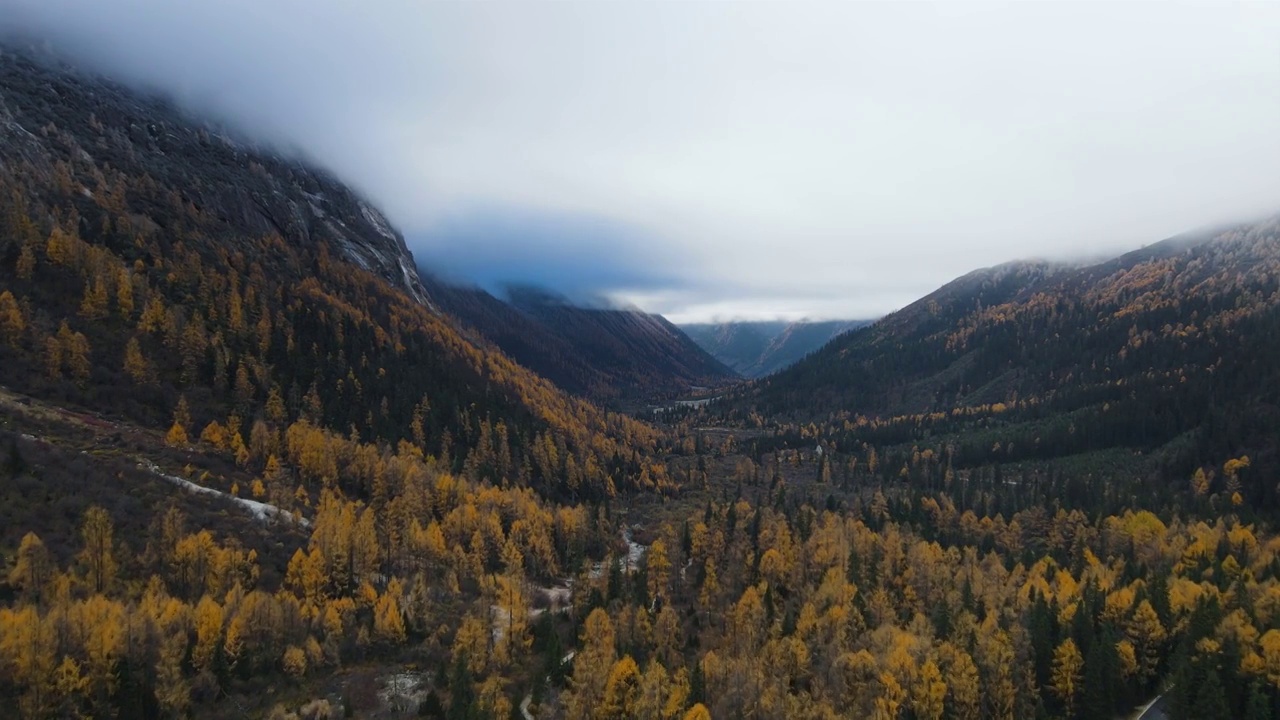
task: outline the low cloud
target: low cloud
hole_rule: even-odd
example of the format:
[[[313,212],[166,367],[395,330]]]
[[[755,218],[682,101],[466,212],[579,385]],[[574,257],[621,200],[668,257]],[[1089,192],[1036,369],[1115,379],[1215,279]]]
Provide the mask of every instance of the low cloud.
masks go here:
[[[1068,257],[1124,251],[1188,229],[1280,209],[1280,6],[1272,3],[1180,5],[1076,3],[422,3],[411,0],[224,0],[213,4],[162,0],[3,0],[0,27],[48,40],[92,67],[173,95],[184,103],[329,167],[384,207],[431,270],[491,285],[510,281],[542,283],[568,293],[608,294],[680,317],[797,315],[862,317],[890,310],[973,268],[1028,256]]]
[[[424,270],[452,282],[478,285],[498,295],[510,284],[550,288],[576,302],[593,302],[607,296],[654,291],[699,284],[682,262],[683,252],[641,228],[583,214],[558,214],[500,206],[475,207],[437,220],[428,238],[408,238],[417,249],[417,259]]]

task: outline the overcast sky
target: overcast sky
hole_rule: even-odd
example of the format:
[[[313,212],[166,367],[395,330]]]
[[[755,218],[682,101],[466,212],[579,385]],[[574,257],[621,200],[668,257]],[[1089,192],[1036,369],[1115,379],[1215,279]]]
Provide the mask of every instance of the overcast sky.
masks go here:
[[[1198,226],[1280,211],[1280,3],[944,3],[429,3],[418,0],[0,0],[0,29],[6,24],[48,37],[104,71],[163,90],[271,141],[298,149],[339,174],[379,204],[403,231],[420,262],[441,273],[489,284],[534,281],[576,294],[606,293],[680,320],[739,317],[869,317],[891,311],[974,268],[1026,257],[1069,258],[1131,249]]]

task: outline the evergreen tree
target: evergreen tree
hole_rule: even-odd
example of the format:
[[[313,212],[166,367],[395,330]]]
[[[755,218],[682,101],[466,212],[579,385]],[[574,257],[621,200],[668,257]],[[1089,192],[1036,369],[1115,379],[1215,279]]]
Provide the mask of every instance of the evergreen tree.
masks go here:
[[[459,655],[456,661],[449,682],[451,697],[447,716],[448,720],[476,720],[479,716],[477,701],[477,696],[473,680],[464,655]]]
[[[1202,675],[1203,681],[1197,684],[1194,690],[1194,699],[1191,707],[1190,718],[1197,720],[1232,720],[1231,714],[1218,671],[1211,667],[1206,667]]]

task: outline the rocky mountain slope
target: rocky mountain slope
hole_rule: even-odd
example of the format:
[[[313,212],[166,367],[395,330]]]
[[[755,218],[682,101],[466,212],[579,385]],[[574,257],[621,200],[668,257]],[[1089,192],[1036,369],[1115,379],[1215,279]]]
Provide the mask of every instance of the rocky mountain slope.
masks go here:
[[[421,300],[424,296],[413,260],[402,238],[379,211],[326,172],[232,137],[231,131],[190,118],[163,99],[139,94],[102,78],[74,71],[53,58],[12,48],[0,52],[0,160],[11,166],[15,161],[46,183],[75,183],[77,169],[98,168],[91,181],[69,189],[92,197],[99,192],[109,196],[123,189],[112,185],[122,175],[144,176],[157,187],[166,189],[174,196],[166,199],[233,227],[245,238],[274,233],[313,246],[328,242],[341,256]]]
[[[195,436],[211,421],[239,423],[245,443],[255,421],[277,429],[299,422],[368,441],[409,441],[462,469],[468,458],[479,475],[534,483],[550,491],[570,483],[574,493],[612,493],[639,470],[633,451],[653,444],[652,431],[570,397],[493,349],[467,340],[431,306],[402,238],[368,202],[322,171],[234,139],[160,101],[28,51],[0,53],[0,312],[6,319],[0,350],[0,382],[31,394],[118,414],[161,428],[176,420]],[[553,443],[557,453],[523,463],[536,441]]]

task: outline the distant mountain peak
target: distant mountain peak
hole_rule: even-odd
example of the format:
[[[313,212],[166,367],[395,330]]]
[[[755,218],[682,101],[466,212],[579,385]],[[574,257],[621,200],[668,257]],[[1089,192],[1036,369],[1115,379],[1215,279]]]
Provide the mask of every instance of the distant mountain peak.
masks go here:
[[[680,327],[702,347],[722,362],[746,377],[753,378],[766,376],[789,366],[843,333],[870,324],[865,320],[795,321],[776,320],[772,321],[739,321],[723,323],[684,324]]]

